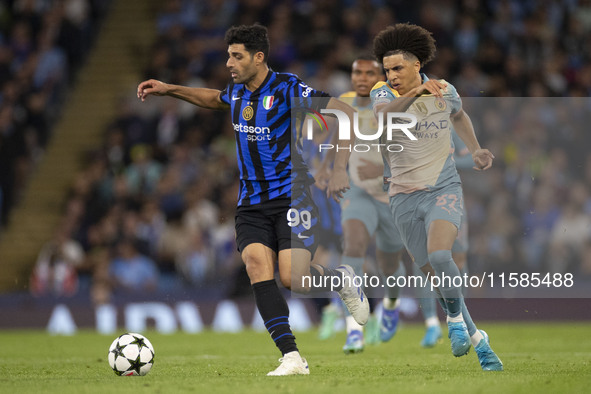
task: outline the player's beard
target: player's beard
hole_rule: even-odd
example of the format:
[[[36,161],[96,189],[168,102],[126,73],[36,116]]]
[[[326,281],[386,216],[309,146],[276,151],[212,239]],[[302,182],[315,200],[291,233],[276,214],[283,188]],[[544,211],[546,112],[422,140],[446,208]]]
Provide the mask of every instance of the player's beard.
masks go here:
[[[235,78],[234,79],[234,83],[239,84],[247,84],[255,78],[257,73],[255,68],[252,72],[250,68],[249,69],[245,69],[242,73],[239,73],[235,71],[237,74]]]

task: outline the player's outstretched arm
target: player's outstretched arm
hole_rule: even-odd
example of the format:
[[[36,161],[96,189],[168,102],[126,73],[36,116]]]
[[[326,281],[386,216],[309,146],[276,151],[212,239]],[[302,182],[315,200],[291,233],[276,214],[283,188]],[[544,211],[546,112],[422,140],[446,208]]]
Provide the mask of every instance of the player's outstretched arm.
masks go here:
[[[141,82],[138,86],[137,93],[137,97],[143,101],[150,95],[159,96],[171,96],[188,102],[203,108],[220,110],[229,108],[229,105],[224,102],[220,99],[220,91],[216,89],[198,88],[193,88],[179,85],[169,84],[157,80],[152,79]]]
[[[492,166],[494,155],[487,149],[481,148],[475,135],[473,125],[468,115],[461,109],[450,117],[455,130],[458,135],[466,145],[472,155],[475,164],[474,169],[479,171],[488,169]]]

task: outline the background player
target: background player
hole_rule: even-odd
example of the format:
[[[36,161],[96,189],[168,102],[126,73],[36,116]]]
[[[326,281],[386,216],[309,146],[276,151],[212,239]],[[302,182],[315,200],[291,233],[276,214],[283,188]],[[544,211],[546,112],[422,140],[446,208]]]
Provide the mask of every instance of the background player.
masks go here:
[[[363,275],[363,267],[372,237],[376,236],[376,259],[381,271],[388,276],[404,275],[404,267],[400,260],[404,248],[390,214],[387,195],[383,190],[383,165],[381,153],[374,147],[367,152],[360,153],[354,150],[349,159],[349,175],[351,180],[350,189],[345,192],[341,201],[341,216],[344,240],[344,249],[341,263],[352,266],[357,275]],[[369,96],[371,89],[378,81],[383,80],[383,73],[378,62],[371,57],[358,57],[352,65],[351,80],[353,91],[343,94],[340,98],[351,105],[357,110],[359,122],[359,131],[368,133],[377,129],[377,123],[372,111],[371,100]],[[399,287],[386,287],[386,295],[384,299],[382,317],[380,321],[380,339],[385,342],[395,334],[398,319]],[[347,339],[343,349],[347,354],[363,350],[364,344],[363,328],[350,316],[346,316]],[[358,139],[354,143],[366,142]]]
[[[342,252],[342,240],[341,209],[338,202],[327,196],[324,183],[327,159],[327,152],[319,149],[319,145],[330,143],[332,138],[330,131],[319,127],[314,127],[313,139],[303,139],[303,149],[304,159],[316,181],[311,187],[311,195],[319,211],[318,221],[320,230],[317,237],[318,247],[314,256],[313,264],[318,264],[324,267],[335,268],[339,265]],[[335,324],[342,314],[342,302],[339,297],[317,297],[313,299],[318,311],[321,315],[321,323],[319,327],[318,339],[325,340],[334,336],[335,332],[334,328]],[[327,123],[333,127],[335,123],[332,118],[326,118]],[[371,316],[367,324],[372,321]],[[316,126],[316,123],[311,123]]]
[[[137,94],[142,101],[149,95],[166,95],[181,99],[204,108],[223,110],[230,109],[236,137],[241,182],[236,220],[237,243],[251,282],[257,307],[274,342],[282,353],[281,364],[267,375],[309,374],[308,364],[300,355],[289,324],[289,308],[274,279],[275,261],[278,261],[279,275],[283,285],[303,292],[310,289],[301,288],[302,282],[291,282],[292,272],[296,278],[306,275],[322,279],[352,275],[350,267],[342,267],[339,271],[309,265],[315,249],[314,227],[316,210],[307,188],[312,180],[298,150],[292,148],[291,109],[293,97],[299,98],[307,106],[311,106],[311,97],[327,97],[327,95],[309,87],[293,74],[282,74],[271,71],[267,65],[269,42],[266,27],[256,25],[231,27],[225,35],[229,57],[226,65],[233,79],[224,90],[193,88],[168,84],[155,80],[148,80],[139,84]],[[369,310],[367,300],[361,290],[352,286],[344,286],[338,291],[352,314],[362,325],[367,321]],[[307,226],[289,227],[293,215],[304,215],[310,218]],[[328,106],[352,115],[351,108],[335,99],[328,100]]]
[[[375,233],[377,246],[376,257],[380,270],[385,275],[392,276],[405,275],[404,266],[400,261],[403,245],[393,222],[388,204],[388,197],[383,188],[383,163],[381,153],[374,146],[370,151],[361,153],[354,150],[349,159],[349,173],[351,180],[351,188],[345,192],[341,203],[341,214],[344,249],[341,262],[352,267],[357,275],[363,275],[363,267],[371,240]],[[377,130],[377,123],[373,113],[369,95],[371,88],[379,81],[384,79],[380,64],[371,56],[361,56],[352,63],[351,83],[354,90],[341,95],[340,99],[353,106],[357,111],[359,122],[359,130],[368,132]],[[382,316],[378,327],[372,327],[368,322],[369,338],[375,337],[373,330],[379,330],[379,339],[386,342],[395,334],[399,315],[398,307],[400,288],[386,286],[386,295],[384,299]],[[365,341],[363,329],[351,316],[345,316],[347,337],[343,349],[345,353],[356,353],[363,350]],[[321,171],[316,181],[326,186],[329,176]],[[335,319],[326,319],[330,325]],[[331,156],[327,156],[325,163],[330,161]],[[355,143],[365,142],[357,139]],[[334,314],[333,309],[327,312]]]

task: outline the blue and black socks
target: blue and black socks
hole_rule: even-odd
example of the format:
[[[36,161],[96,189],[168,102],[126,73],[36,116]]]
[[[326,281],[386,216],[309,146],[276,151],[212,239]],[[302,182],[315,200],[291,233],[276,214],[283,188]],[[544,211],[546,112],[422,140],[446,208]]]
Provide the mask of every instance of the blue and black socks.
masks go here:
[[[277,285],[276,281],[273,279],[256,283],[252,285],[256,303],[258,310],[271,337],[283,355],[293,351],[298,351],[294,336],[291,330],[289,322],[289,309],[285,299]]]

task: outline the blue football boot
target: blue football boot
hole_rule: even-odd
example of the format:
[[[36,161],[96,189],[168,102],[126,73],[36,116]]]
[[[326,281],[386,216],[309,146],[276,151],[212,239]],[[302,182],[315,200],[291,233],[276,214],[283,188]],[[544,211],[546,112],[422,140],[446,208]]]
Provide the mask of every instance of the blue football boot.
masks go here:
[[[465,322],[448,322],[448,336],[451,340],[451,344],[452,352],[455,357],[465,356],[469,351],[471,345],[470,338]]]
[[[421,346],[426,348],[430,348],[435,346],[442,336],[441,329],[439,325],[434,325],[432,326],[428,326],[424,336],[421,342]]]
[[[490,346],[490,342],[489,338],[487,334],[484,330],[479,330],[484,337],[475,348],[482,370],[487,371],[503,371],[503,365],[501,361],[498,357],[494,352]]]
[[[396,334],[399,320],[399,308],[389,309],[383,308],[382,313],[380,324],[380,338],[382,342],[387,342]]]
[[[363,333],[358,330],[352,330],[347,336],[346,344],[342,347],[345,354],[351,354],[358,353],[363,351],[364,347]]]

